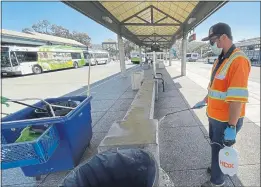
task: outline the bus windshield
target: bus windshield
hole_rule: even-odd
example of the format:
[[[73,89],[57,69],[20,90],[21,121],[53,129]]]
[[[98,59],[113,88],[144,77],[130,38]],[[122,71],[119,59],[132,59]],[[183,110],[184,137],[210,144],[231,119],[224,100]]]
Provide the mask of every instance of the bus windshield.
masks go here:
[[[139,57],[139,53],[132,52],[131,55],[131,57]]]
[[[106,53],[95,53],[95,57],[98,58],[108,58],[108,54]]]
[[[9,56],[9,52],[1,52],[1,67],[11,67],[10,59]]]

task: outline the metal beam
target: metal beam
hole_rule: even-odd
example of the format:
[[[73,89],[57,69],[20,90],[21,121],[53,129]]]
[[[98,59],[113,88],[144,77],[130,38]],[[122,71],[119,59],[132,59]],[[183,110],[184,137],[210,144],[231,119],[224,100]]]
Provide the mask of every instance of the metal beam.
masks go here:
[[[167,18],[169,17],[167,16],[164,17],[155,22],[156,23],[158,23],[162,21]]]
[[[151,8],[151,6],[149,6],[145,8],[136,13],[131,16],[127,18],[120,22],[123,23],[124,23],[129,20],[135,17],[142,12],[146,10]]]
[[[142,41],[145,43],[170,43],[170,41]]]
[[[180,24],[172,23],[122,23],[122,25],[127,26],[180,26]]]
[[[171,41],[171,39],[167,39],[167,38],[161,36],[157,36],[158,37],[160,38],[156,40],[156,36],[148,36],[149,37],[146,37],[140,40],[145,41],[143,40],[148,39],[152,41],[161,41],[159,40],[164,39],[166,41]],[[150,38],[153,37],[154,37],[154,40]]]
[[[229,1],[200,1],[187,18],[176,33],[173,35],[171,44],[169,47],[178,39],[182,38],[183,34],[184,27],[186,24],[186,32],[187,32],[193,29],[202,22],[219,9],[227,3]],[[196,21],[190,25],[187,23],[190,18],[196,18]]]
[[[171,16],[163,11],[152,5],[154,9],[155,9],[160,12],[166,16],[167,16],[175,21],[176,21],[181,24],[183,23],[181,22],[175,18]]]
[[[151,5],[151,23],[154,23],[153,14],[153,9]]]
[[[174,35],[159,35],[155,33],[151,35],[135,35],[138,37],[149,37],[150,36],[151,37],[155,35],[159,36],[160,37],[172,37]]]
[[[92,19],[98,23],[104,26],[110,30],[118,34],[122,34],[123,37],[133,42],[138,45],[142,45],[142,41],[133,33],[126,27],[122,23],[127,21],[136,16],[140,13],[148,9],[152,9],[153,14],[155,14],[155,9],[161,13],[165,15],[166,20],[166,16],[174,20],[180,23],[178,20],[159,9],[151,5],[147,7],[126,19],[121,22],[108,11],[99,1],[63,1],[61,2],[71,7]],[[204,20],[208,17],[214,12],[228,2],[226,1],[200,1],[197,5],[192,12],[183,23],[182,23],[177,31],[173,33],[171,42],[169,46],[170,47],[176,39],[182,38],[183,30],[187,32],[192,29],[193,29]],[[110,23],[104,20],[103,21],[103,16],[111,18],[112,23]],[[196,18],[196,21],[190,24],[187,23],[189,18]],[[156,25],[160,23],[163,19],[161,20],[157,20]],[[154,19],[152,23],[155,24]],[[164,35],[168,38],[170,36]],[[186,28],[184,27],[186,24]],[[155,36],[157,35],[152,35]]]
[[[90,18],[96,22],[102,25],[112,31],[118,34],[120,33],[119,29],[120,23],[111,13],[98,2],[92,1],[63,1],[61,2],[69,6],[86,16]],[[133,42],[138,45],[142,43],[141,42],[136,36],[136,35],[131,32],[126,28],[121,26],[121,32],[124,33],[124,38],[125,38]],[[101,15],[106,16],[107,16],[112,19],[113,23],[109,23],[103,20]]]
[[[146,23],[151,23],[146,20],[138,16],[136,16],[137,18],[145,22]]]
[[[162,40],[160,39],[165,39],[165,41],[167,41],[169,40],[163,37],[161,37],[157,40],[156,41],[156,42]]]
[[[153,41],[150,37],[146,37],[141,40],[144,41],[145,39],[149,39],[149,40]]]

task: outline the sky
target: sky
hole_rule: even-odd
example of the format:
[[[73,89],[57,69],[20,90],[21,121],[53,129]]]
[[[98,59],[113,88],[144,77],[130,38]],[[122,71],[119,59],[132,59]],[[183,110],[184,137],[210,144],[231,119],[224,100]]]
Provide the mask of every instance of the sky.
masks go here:
[[[2,28],[5,29],[18,31],[22,31],[23,28],[27,28],[32,26],[32,24],[36,23],[40,20],[48,20],[50,23],[63,26],[71,31],[86,32],[91,38],[93,44],[100,44],[105,40],[111,38],[115,40],[117,39],[116,34],[87,17],[66,5],[60,2],[2,2]],[[234,41],[238,41],[244,39],[256,37],[260,37],[260,2],[229,2],[219,10],[198,26],[195,30],[197,36],[197,40],[199,40],[207,35],[210,27],[214,24],[220,22],[224,22],[230,25],[233,33]]]

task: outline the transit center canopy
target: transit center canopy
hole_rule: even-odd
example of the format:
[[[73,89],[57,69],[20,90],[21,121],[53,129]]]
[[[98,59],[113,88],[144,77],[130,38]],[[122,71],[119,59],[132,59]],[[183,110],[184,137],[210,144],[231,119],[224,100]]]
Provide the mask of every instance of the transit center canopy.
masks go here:
[[[116,33],[140,46],[145,46],[149,47],[156,44],[164,48],[170,48],[177,39],[182,38],[184,33],[187,33],[193,29],[227,2],[221,1],[193,1],[187,2],[177,1],[169,2],[171,1],[159,1],[62,1],[66,4],[85,15]],[[78,24],[84,24],[83,22]]]

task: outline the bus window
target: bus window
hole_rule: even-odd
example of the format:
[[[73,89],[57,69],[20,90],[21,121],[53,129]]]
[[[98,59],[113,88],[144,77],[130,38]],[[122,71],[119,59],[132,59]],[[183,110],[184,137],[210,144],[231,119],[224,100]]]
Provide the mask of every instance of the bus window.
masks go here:
[[[12,52],[10,53],[11,61],[12,65],[14,66],[18,66],[19,64],[18,63],[14,52]]]
[[[27,62],[36,62],[37,60],[37,52],[18,52],[20,51],[16,52],[17,59],[20,63]]]
[[[1,54],[1,67],[11,67],[11,65],[9,57],[9,52],[7,51],[2,51]]]
[[[81,59],[81,54],[79,53],[71,53],[72,59]]]
[[[191,57],[191,54],[186,54],[186,57]]]
[[[84,59],[89,59],[90,58],[90,54],[88,53],[84,53]]]
[[[197,58],[199,56],[196,54],[192,54],[193,57]]]

